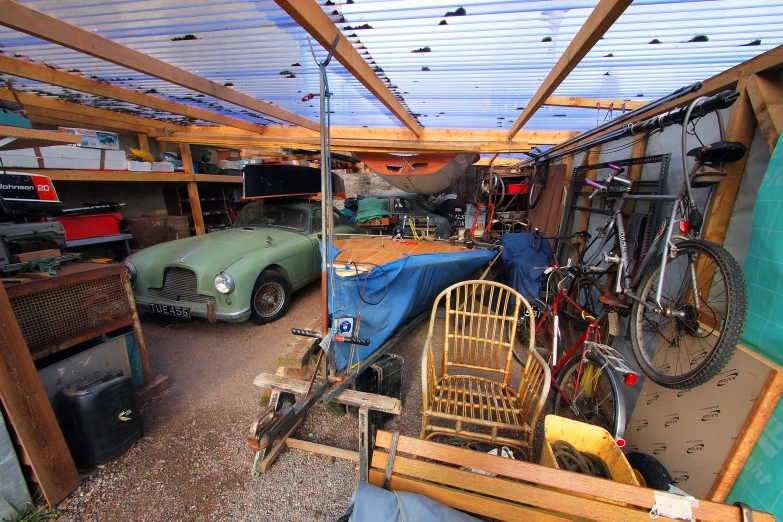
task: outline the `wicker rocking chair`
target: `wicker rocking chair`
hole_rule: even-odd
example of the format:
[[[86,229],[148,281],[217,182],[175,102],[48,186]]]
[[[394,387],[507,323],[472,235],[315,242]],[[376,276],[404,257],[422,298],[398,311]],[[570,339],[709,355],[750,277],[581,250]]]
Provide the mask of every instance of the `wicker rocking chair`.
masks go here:
[[[466,281],[447,288],[438,297],[433,306],[428,335],[422,358],[422,391],[423,401],[421,438],[425,440],[440,435],[505,445],[517,448],[529,459],[536,426],[550,388],[551,374],[548,366],[534,348],[535,335],[531,335],[524,369],[518,386],[510,386],[512,370],[512,353],[521,306],[526,309],[530,323],[530,332],[535,331],[534,316],[529,303],[516,291],[499,283],[484,281]],[[433,345],[435,320],[438,307],[444,299],[446,312],[444,341],[441,360],[437,364]],[[500,435],[501,431],[515,437]]]

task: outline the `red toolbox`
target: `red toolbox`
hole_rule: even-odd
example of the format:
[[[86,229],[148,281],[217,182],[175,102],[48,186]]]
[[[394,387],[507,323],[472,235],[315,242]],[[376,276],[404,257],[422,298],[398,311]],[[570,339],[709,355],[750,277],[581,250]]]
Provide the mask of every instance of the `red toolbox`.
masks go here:
[[[60,222],[65,230],[66,236],[66,240],[71,241],[81,239],[114,235],[120,234],[119,222],[123,219],[121,212],[111,213],[86,215],[72,216],[61,216],[53,217],[52,219]]]

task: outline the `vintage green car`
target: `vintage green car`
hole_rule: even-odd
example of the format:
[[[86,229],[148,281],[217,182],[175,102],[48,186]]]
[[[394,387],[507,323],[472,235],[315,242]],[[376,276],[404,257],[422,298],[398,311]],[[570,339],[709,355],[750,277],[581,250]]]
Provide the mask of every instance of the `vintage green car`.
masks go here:
[[[226,230],[155,245],[131,255],[124,261],[129,272],[138,306],[151,312],[185,318],[197,317],[211,320],[238,321],[250,320],[258,324],[270,323],[283,316],[289,307],[293,292],[318,279],[321,271],[318,233],[321,229],[321,209],[319,203],[290,201],[282,203],[250,203],[242,209],[232,227]],[[358,233],[357,228],[346,225],[340,213],[334,213],[335,233]]]

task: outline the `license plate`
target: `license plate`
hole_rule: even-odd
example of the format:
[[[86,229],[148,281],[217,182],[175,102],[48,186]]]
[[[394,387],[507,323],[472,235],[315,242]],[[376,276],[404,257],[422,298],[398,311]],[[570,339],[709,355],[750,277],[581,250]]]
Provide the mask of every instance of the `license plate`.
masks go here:
[[[177,306],[164,305],[151,303],[149,306],[150,312],[154,313],[191,319],[190,309]]]

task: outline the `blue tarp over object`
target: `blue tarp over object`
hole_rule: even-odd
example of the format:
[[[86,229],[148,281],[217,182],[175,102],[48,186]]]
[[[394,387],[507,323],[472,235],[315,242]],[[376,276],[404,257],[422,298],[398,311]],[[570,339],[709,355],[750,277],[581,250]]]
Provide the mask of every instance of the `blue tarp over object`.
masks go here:
[[[345,324],[344,319],[352,320],[356,325],[360,306],[362,319],[354,335],[361,338],[370,338],[370,346],[358,346],[358,360],[366,358],[381,346],[399,327],[431,306],[439,293],[452,284],[466,279],[495,256],[496,252],[485,249],[474,249],[460,252],[423,254],[406,257],[374,268],[367,274],[365,283],[365,275],[334,278],[335,295],[333,300],[334,310],[330,298],[330,316]],[[352,345],[343,343],[336,343],[336,362],[338,370],[347,367]],[[333,246],[333,259],[339,255],[340,250]],[[355,355],[353,363],[358,362]]]
[[[535,237],[534,233],[526,232],[524,233],[508,233],[502,235],[499,244],[504,248],[500,259],[503,282],[519,292],[530,302],[540,297],[542,282],[541,277],[545,268],[550,265],[552,257],[552,250],[548,240]]]

